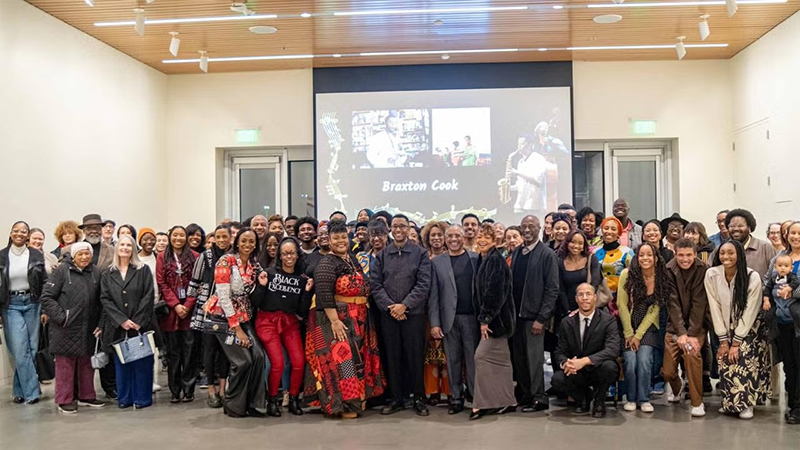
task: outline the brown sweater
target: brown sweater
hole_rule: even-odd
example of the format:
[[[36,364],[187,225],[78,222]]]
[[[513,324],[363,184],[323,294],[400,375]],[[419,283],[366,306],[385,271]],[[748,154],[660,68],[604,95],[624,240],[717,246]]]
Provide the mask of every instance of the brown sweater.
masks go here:
[[[707,297],[704,282],[705,276],[708,266],[697,258],[689,270],[682,270],[677,263],[677,259],[672,259],[666,266],[673,285],[671,294],[668,303],[669,320],[667,332],[678,335],[688,334],[691,338],[705,335],[707,318],[709,313]]]

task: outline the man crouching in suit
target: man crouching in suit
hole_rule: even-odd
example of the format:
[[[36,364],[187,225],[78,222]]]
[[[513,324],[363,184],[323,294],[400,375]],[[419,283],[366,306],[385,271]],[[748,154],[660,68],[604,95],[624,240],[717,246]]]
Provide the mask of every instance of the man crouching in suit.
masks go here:
[[[609,313],[596,309],[597,298],[593,287],[586,282],[577,287],[576,299],[578,306],[578,313],[561,321],[558,337],[558,344],[555,353],[555,361],[562,370],[555,373],[552,379],[552,386],[574,398],[578,405],[575,409],[575,413],[586,414],[590,412],[590,400],[595,399],[591,412],[593,417],[601,418],[606,416],[605,397],[611,384],[617,380],[619,373],[617,358],[620,353],[620,339],[616,321]]]

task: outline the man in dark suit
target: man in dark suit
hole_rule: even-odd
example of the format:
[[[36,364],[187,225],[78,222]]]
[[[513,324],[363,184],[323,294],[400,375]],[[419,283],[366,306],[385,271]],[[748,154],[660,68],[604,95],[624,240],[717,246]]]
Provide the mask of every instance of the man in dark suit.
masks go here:
[[[515,394],[523,412],[535,412],[549,409],[549,400],[544,388],[544,348],[545,326],[552,317],[559,294],[559,273],[557,256],[547,245],[539,241],[541,226],[538,217],[528,215],[523,218],[520,228],[524,243],[513,251],[511,259],[511,269],[513,276],[513,297],[518,314],[516,331],[510,340],[510,346],[514,376],[517,383]]]
[[[475,370],[474,361],[475,351],[480,340],[480,330],[472,300],[474,275],[477,268],[477,254],[464,249],[465,238],[463,228],[456,224],[447,228],[445,237],[448,251],[432,259],[432,278],[428,309],[432,339],[443,339],[446,361],[449,368],[450,400],[449,414],[456,414],[462,411],[464,407],[462,369],[462,364],[466,365],[466,380],[470,393],[474,393],[474,384]]]
[[[605,396],[610,385],[619,377],[619,367],[617,360],[620,350],[620,339],[616,321],[609,313],[596,309],[597,298],[593,287],[588,283],[583,283],[577,288],[576,299],[579,308],[578,313],[562,320],[558,335],[558,344],[553,360],[561,370],[556,372],[552,379],[552,386],[562,392],[566,392],[578,402],[575,412],[583,415],[590,411],[590,401],[594,398],[594,405],[591,410],[593,418],[601,418],[606,416]]]

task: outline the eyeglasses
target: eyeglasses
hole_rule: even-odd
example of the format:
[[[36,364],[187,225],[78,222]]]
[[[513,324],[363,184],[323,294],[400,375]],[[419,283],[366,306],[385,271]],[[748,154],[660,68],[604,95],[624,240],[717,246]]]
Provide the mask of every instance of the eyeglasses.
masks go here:
[[[409,227],[409,225],[393,225],[390,227],[394,230],[399,230],[408,229]]]
[[[286,252],[281,254],[282,257],[289,257],[294,258],[298,257],[298,254],[295,252]]]

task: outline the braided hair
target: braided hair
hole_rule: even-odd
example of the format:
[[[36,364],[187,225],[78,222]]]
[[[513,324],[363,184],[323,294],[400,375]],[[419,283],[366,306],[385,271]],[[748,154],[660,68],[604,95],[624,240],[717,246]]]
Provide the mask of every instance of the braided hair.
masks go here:
[[[749,275],[744,248],[741,243],[730,238],[721,245],[714,258],[712,266],[717,266],[722,265],[720,255],[724,246],[729,244],[734,246],[737,258],[736,265],[736,274],[734,280],[734,288],[732,298],[732,321],[736,324],[740,320],[747,306],[748,299],[749,279]]]
[[[631,300],[631,305],[637,301],[641,301],[647,297],[647,287],[641,267],[639,264],[639,255],[642,249],[646,247],[650,248],[653,254],[655,275],[654,282],[654,293],[655,303],[660,307],[664,307],[671,293],[671,283],[664,263],[656,247],[648,243],[644,243],[637,249],[636,254],[631,263],[628,273],[627,281],[625,285],[625,290],[628,294]]]

